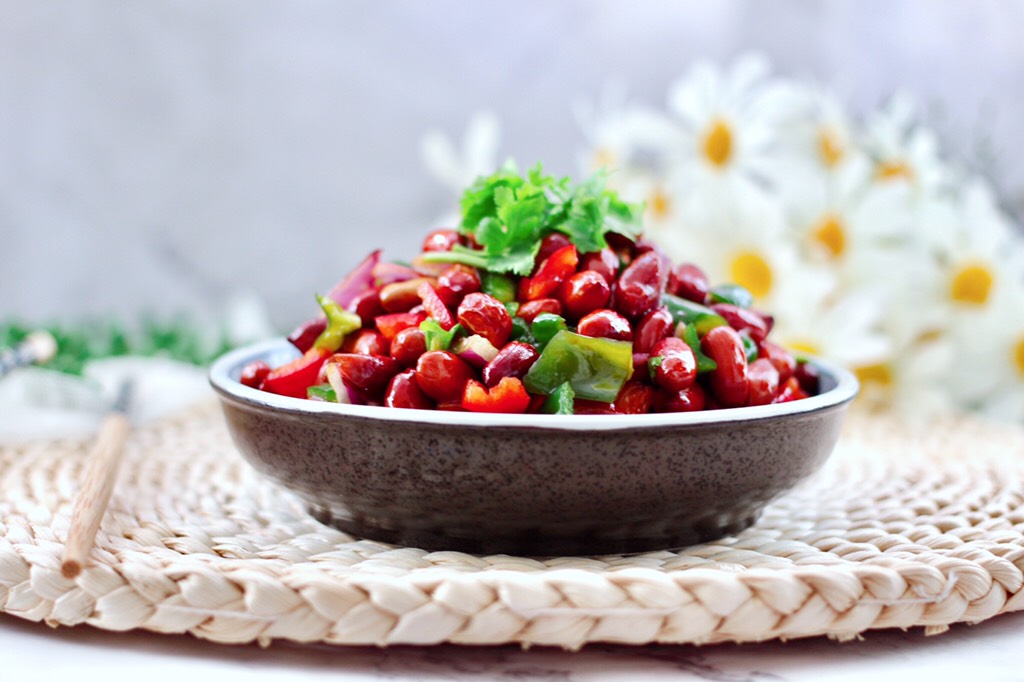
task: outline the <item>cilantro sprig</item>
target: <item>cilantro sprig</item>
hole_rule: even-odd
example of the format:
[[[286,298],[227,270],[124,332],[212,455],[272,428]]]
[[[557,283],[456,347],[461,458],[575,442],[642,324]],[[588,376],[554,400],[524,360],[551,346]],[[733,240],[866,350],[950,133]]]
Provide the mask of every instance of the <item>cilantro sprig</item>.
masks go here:
[[[506,272],[521,276],[530,275],[542,238],[553,232],[562,232],[582,252],[597,251],[607,246],[606,234],[613,231],[635,241],[641,231],[642,206],[625,202],[606,187],[607,175],[602,171],[574,186],[568,178],[557,179],[544,173],[539,164],[524,176],[520,175],[515,166],[510,163],[491,176],[478,178],[465,192],[461,200],[462,220],[461,233],[473,236],[480,250],[458,245],[450,252],[434,252],[424,256],[427,261],[461,263],[493,272]]]

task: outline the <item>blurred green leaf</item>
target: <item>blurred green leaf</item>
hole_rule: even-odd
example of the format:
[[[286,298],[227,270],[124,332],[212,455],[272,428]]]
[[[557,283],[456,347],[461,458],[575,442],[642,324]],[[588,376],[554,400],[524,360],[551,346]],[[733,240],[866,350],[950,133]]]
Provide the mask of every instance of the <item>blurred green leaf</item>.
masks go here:
[[[23,320],[9,320],[0,322],[0,348],[14,347],[21,342],[35,329],[47,329],[57,341],[58,350],[54,358],[46,364],[47,368],[79,376],[89,360],[132,355],[150,357],[157,356],[201,366],[209,364],[218,356],[231,349],[226,330],[213,328],[183,316],[164,321],[150,316],[133,325],[114,320],[89,319],[71,323],[54,323],[33,325]]]

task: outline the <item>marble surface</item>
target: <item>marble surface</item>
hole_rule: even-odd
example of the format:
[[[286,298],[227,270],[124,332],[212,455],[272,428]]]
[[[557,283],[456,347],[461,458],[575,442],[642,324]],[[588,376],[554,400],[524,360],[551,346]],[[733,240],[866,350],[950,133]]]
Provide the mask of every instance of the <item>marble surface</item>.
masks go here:
[[[483,681],[556,680],[560,681],[671,680],[709,680],[727,682],[870,680],[874,682],[926,679],[932,682],[969,679],[990,682],[1024,681],[1020,652],[1024,650],[1024,613],[1003,615],[974,626],[958,625],[942,635],[926,637],[919,631],[882,631],[869,633],[860,641],[837,643],[824,638],[745,645],[623,647],[601,645],[574,652],[546,649],[440,647],[346,648],[278,643],[265,650],[255,646],[226,646],[184,637],[137,632],[111,633],[85,626],[57,629],[0,615],[0,668],[7,679],[74,679],[78,682],[143,678],[148,682],[185,679],[250,680],[337,680],[343,682],[366,682],[382,680]]]

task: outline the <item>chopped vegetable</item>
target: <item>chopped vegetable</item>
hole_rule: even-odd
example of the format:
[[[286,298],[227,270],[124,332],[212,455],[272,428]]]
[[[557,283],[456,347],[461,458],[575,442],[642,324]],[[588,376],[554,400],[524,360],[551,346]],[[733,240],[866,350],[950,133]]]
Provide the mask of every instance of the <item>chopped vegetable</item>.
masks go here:
[[[466,385],[462,400],[462,406],[467,410],[475,412],[506,413],[525,413],[530,403],[530,397],[519,378],[505,377],[495,386],[489,389],[481,383],[475,380],[468,381]]]
[[[804,398],[818,390],[813,364],[798,364],[792,353],[768,340],[775,319],[753,308],[749,291],[733,284],[710,288],[705,272],[691,262],[674,266],[655,244],[638,238],[640,207],[623,202],[605,187],[604,173],[578,184],[544,175],[539,166],[523,176],[510,166],[476,181],[462,196],[462,221],[458,228],[432,230],[409,266],[381,262],[375,251],[330,296],[319,299],[325,314],[295,331],[293,343],[308,354],[282,368],[253,367],[244,375],[247,385],[316,399],[397,408],[557,414],[638,414],[753,406]],[[340,350],[325,360],[322,353]]]
[[[326,350],[330,352],[334,352],[341,348],[347,334],[361,328],[362,322],[358,315],[345,310],[334,300],[325,296],[318,296],[318,301],[327,319],[327,326],[314,342],[313,347]]]
[[[329,383],[325,384],[319,384],[308,387],[307,392],[307,398],[324,402],[338,402],[336,393]]]
[[[699,336],[695,324],[686,324],[680,323],[676,331],[676,336],[684,341],[691,349],[696,357],[698,374],[712,371],[717,368],[716,362],[702,352]]]
[[[543,313],[534,318],[533,322],[530,327],[530,330],[538,348],[542,350],[558,332],[568,330],[566,322],[561,316],[548,313]]]
[[[601,402],[612,403],[626,381],[633,375],[632,343],[628,342],[582,336],[568,331],[560,331],[551,339],[524,379],[525,386],[533,393],[549,395],[560,385],[569,382],[577,397]]]
[[[271,371],[262,384],[262,389],[269,392],[292,397],[304,398],[307,394],[308,387],[316,383],[322,366],[333,352],[323,347],[314,346],[298,358],[286,364]]]
[[[498,353],[498,349],[485,338],[479,335],[472,335],[458,339],[451,347],[451,350],[462,359],[474,366],[481,369],[493,360]]]
[[[381,251],[377,249],[366,258],[347,276],[338,284],[328,292],[327,296],[342,308],[348,308],[358,295],[374,287],[374,270],[380,262]]]
[[[670,294],[664,294],[661,301],[668,309],[677,324],[694,325],[700,338],[713,328],[719,326],[727,326],[728,322],[720,315],[710,308]]]
[[[570,383],[566,382],[558,386],[545,400],[541,407],[541,412],[547,414],[560,414],[565,415],[574,414],[574,409],[575,393]]]
[[[449,251],[431,252],[424,257],[426,261],[462,263],[490,271],[527,276],[533,270],[542,237],[555,231],[566,234],[581,252],[597,251],[607,246],[605,235],[612,231],[634,240],[640,233],[640,207],[622,201],[605,188],[606,176],[601,172],[579,186],[571,186],[568,178],[558,179],[544,174],[539,165],[522,178],[513,166],[507,166],[492,176],[478,179],[464,194],[462,200],[463,219],[461,229],[464,234],[470,235],[484,248],[477,250],[457,244]]]
[[[724,284],[710,288],[708,296],[711,302],[718,303],[725,303],[735,305],[741,308],[749,308],[753,303],[753,296],[749,291],[740,285],[732,284]]]
[[[503,303],[508,303],[515,302],[516,298],[516,285],[512,279],[507,275],[488,271],[484,271],[482,275],[482,290]]]
[[[455,337],[463,331],[461,325],[457,324],[447,331],[434,319],[426,319],[419,326],[420,330],[424,332],[426,343],[426,350],[430,351],[437,350],[449,350]]]

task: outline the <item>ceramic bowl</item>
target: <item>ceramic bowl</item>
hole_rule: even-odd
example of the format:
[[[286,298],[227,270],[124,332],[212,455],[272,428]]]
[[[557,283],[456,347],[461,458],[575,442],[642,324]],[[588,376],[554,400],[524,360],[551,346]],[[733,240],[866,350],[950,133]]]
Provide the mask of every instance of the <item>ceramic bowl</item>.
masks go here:
[[[563,415],[497,415],[345,405],[285,397],[246,387],[238,381],[243,367],[255,359],[276,366],[296,357],[296,351],[283,339],[235,350],[220,358],[211,369],[211,383],[220,396],[231,435],[245,458],[257,469],[302,497],[316,519],[356,536],[428,549],[541,556],[635,552],[679,547],[734,534],[753,524],[766,504],[817,469],[826,460],[836,443],[844,410],[857,392],[857,380],[848,372],[826,362],[814,361],[821,375],[821,394],[792,403],[681,414],[589,416]]]

